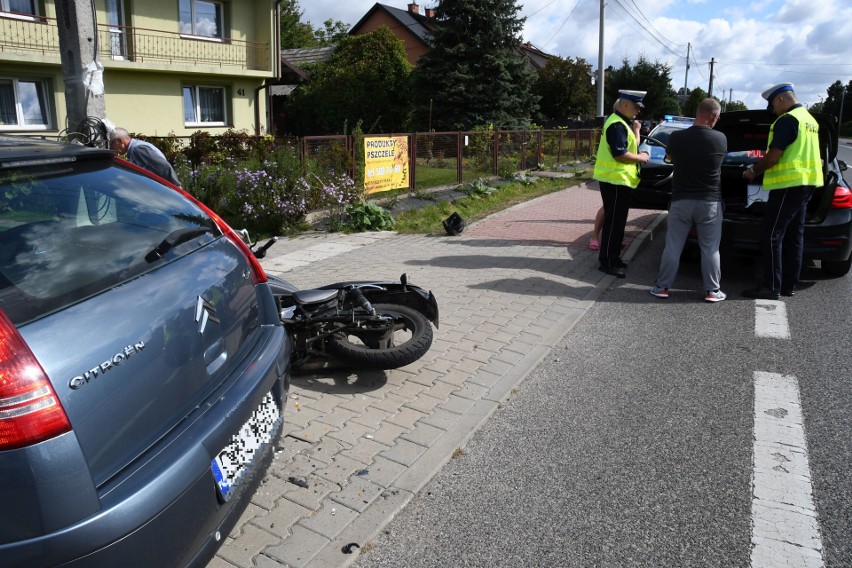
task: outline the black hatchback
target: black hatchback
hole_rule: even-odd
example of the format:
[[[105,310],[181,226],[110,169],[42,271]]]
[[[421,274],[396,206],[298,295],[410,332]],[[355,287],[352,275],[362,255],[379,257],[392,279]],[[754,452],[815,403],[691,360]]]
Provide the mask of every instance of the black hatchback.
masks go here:
[[[113,151],[19,138],[0,140],[0,504],[0,567],[205,567],[247,506],[269,463],[282,430],[282,413],[288,390],[290,345],[263,269],[239,236],[213,212],[176,187],[114,156]]]
[[[776,118],[772,113],[763,110],[723,112],[714,128],[727,135],[728,153],[722,164],[722,193],[724,204],[724,216],[721,249],[738,254],[755,255],[760,254],[760,227],[765,207],[766,191],[761,189],[762,176],[751,182],[744,180],[741,173],[747,166],[760,160],[766,149],[770,127]],[[852,191],[843,176],[847,164],[837,159],[838,139],[836,117],[813,113],[820,126],[820,147],[823,160],[824,184],[816,190],[808,205],[804,234],[804,258],[819,261],[823,272],[833,276],[842,276],[848,273],[852,264]],[[647,209],[667,209],[671,194],[672,165],[657,161],[640,170],[640,185],[634,191],[631,207]],[[648,138],[645,143],[653,147],[662,143]]]

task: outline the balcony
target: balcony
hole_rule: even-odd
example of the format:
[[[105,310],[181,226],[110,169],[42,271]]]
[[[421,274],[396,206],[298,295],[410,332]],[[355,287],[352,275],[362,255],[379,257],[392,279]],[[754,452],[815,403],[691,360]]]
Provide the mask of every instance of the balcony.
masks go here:
[[[98,24],[98,50],[101,61],[108,67],[110,61],[129,61],[141,64],[177,66],[199,71],[217,68],[224,72],[257,71],[271,71],[270,48],[268,43],[185,35],[179,33],[125,26],[111,26]],[[0,18],[0,60],[36,59],[48,62],[60,63],[60,50],[57,23],[55,19],[43,17],[31,17],[13,18]]]

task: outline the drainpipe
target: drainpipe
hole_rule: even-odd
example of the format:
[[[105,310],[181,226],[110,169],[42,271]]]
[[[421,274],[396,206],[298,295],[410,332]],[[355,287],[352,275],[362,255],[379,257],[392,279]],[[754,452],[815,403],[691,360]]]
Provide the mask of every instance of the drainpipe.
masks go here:
[[[273,40],[271,48],[273,56],[273,73],[274,75],[272,83],[269,82],[256,88],[254,96],[255,108],[255,135],[260,137],[260,116],[259,103],[260,91],[268,88],[272,84],[279,84],[281,75],[280,70],[281,66],[280,47],[280,5],[283,0],[276,0],[274,7],[274,21]],[[267,94],[267,110],[270,105],[269,96]]]

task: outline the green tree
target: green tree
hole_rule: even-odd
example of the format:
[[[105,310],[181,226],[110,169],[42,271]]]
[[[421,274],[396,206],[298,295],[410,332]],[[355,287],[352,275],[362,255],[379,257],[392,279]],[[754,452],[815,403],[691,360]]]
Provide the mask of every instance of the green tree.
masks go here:
[[[349,26],[345,22],[328,19],[323,24],[323,28],[318,28],[314,29],[313,34],[316,42],[318,46],[326,46],[335,45],[348,35]]]
[[[693,117],[696,116],[697,109],[700,102],[708,97],[708,93],[699,87],[696,87],[690,92],[687,100],[684,104],[682,110],[684,116],[689,116]]]
[[[415,127],[419,129],[448,130],[470,129],[476,126],[491,124],[500,128],[513,128],[527,125],[536,112],[538,101],[532,90],[536,76],[519,50],[521,43],[520,35],[525,18],[518,16],[520,8],[514,0],[442,0],[435,10],[434,28],[431,39],[431,49],[419,61],[414,73]]]
[[[575,59],[554,57],[549,59],[545,67],[539,70],[537,79],[534,85],[534,93],[540,97],[540,121],[544,123],[556,121],[563,122],[580,117],[584,118],[593,116],[595,101],[595,92],[590,80],[592,66],[582,58]]]
[[[841,119],[844,123],[852,120],[852,79],[845,87],[845,97],[844,94],[844,85],[838,80],[828,87],[826,92],[827,96],[822,105],[821,112],[832,115]],[[842,118],[840,113],[841,107],[841,101],[843,101]]]
[[[280,8],[280,44],[281,49],[307,48],[334,45],[344,36],[348,34],[348,25],[343,22],[329,19],[325,21],[322,28],[314,28],[311,23],[302,21],[303,12],[300,7],[298,0],[282,0]]]
[[[749,110],[745,103],[739,100],[735,101],[731,101],[723,104],[724,113],[725,112],[737,111],[744,110]]]
[[[369,33],[342,38],[330,59],[310,67],[311,81],[295,90],[288,103],[289,126],[295,134],[341,134],[361,123],[367,133],[404,131],[407,127],[410,114],[410,86],[411,66],[407,59],[403,43],[386,26]]]
[[[639,118],[652,119],[668,114],[677,114],[677,103],[676,94],[671,85],[671,68],[666,64],[658,62],[652,63],[647,60],[644,55],[640,55],[635,66],[631,66],[628,59],[623,59],[621,68],[617,69],[610,67],[606,70],[604,112],[608,113],[618,96],[618,91],[623,89],[647,91],[644,101],[645,108]]]

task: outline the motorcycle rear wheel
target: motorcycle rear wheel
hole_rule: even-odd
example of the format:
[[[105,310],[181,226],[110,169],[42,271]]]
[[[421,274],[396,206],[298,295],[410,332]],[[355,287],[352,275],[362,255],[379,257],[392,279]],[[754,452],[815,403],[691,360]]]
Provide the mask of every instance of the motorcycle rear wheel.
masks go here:
[[[378,314],[393,317],[392,330],[385,323],[378,327],[374,323],[366,322],[357,329],[335,334],[331,337],[328,346],[329,350],[342,361],[357,366],[383,370],[403,367],[421,358],[430,348],[433,338],[432,328],[427,318],[419,312],[406,306],[395,304],[373,304]]]

